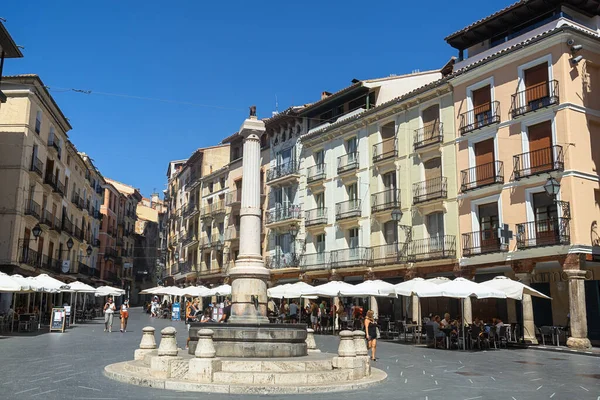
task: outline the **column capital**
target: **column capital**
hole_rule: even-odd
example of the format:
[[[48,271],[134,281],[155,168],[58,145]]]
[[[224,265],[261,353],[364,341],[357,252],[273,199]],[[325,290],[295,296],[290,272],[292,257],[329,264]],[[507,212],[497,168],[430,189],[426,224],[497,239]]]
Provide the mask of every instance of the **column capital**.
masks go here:
[[[563,271],[566,276],[568,280],[585,280],[587,274],[587,270],[573,269],[567,269]]]
[[[245,140],[251,138],[251,136],[256,135],[256,138],[251,139],[260,139],[260,136],[265,133],[266,129],[264,121],[250,118],[245,120],[239,130],[239,135],[241,135]]]
[[[585,268],[585,254],[581,253],[572,253],[567,255],[559,256],[558,260],[564,270],[579,270]]]
[[[337,272],[335,269],[332,269],[330,275],[330,280],[333,281],[342,281],[343,279]]]

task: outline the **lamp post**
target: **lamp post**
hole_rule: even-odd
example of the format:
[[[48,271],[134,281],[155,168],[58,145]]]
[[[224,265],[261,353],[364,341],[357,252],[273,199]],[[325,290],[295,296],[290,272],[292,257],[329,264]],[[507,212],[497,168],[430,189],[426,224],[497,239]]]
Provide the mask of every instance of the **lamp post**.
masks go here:
[[[295,262],[296,254],[296,244],[295,240],[298,233],[298,225],[296,224],[292,224],[289,229],[289,233],[292,239],[292,252],[291,257],[295,258],[293,259],[295,260],[289,260]]]
[[[42,230],[39,223],[37,224],[36,224],[32,230],[32,232],[36,240],[38,239],[42,232]]]
[[[561,213],[560,217],[570,220],[571,216],[570,211],[570,206],[569,202],[565,201],[557,200],[557,197],[560,191],[561,185],[554,177],[550,176],[547,180],[543,187],[545,191],[553,200],[556,205],[561,208]]]

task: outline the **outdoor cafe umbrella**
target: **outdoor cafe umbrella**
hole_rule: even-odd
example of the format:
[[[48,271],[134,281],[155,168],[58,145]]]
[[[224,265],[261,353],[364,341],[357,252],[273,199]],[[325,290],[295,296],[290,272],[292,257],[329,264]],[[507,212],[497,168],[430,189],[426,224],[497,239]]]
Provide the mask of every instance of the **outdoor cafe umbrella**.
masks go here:
[[[2,273],[0,273],[0,292],[20,292],[22,291],[22,287],[20,283],[6,274]]]
[[[300,297],[309,298],[317,298],[314,296],[306,296],[302,294],[302,290],[307,290],[314,287],[302,281],[291,284],[290,283],[281,285],[268,289],[267,292],[268,297],[275,298],[302,298]]]
[[[454,280],[422,290],[418,291],[417,294],[420,297],[447,297],[461,299],[461,309],[464,310],[464,299],[470,297],[475,297],[480,299],[485,298],[505,298],[507,297],[505,293],[496,289],[473,282],[464,278],[456,278]],[[463,351],[466,347],[464,329],[464,314],[463,316],[462,326],[463,340]]]
[[[231,286],[227,284],[224,284],[208,290],[205,296],[227,296],[231,294]]]
[[[97,288],[96,289],[95,296],[98,297],[112,296],[115,297],[123,296],[125,294],[125,290],[116,288],[109,286],[102,286]]]
[[[69,285],[70,290],[75,294],[74,310],[76,316],[77,310],[77,294],[80,293],[95,293],[96,289],[91,286],[86,284],[82,282],[74,281],[76,282],[71,282]],[[73,324],[77,323],[75,322],[76,317],[73,321]],[[85,306],[85,299],[84,301],[84,308]]]
[[[331,281],[324,284],[300,290],[302,296],[308,295],[328,297],[335,297],[340,296],[342,291],[344,290],[348,291],[352,290],[353,286],[349,284],[342,281]]]
[[[187,287],[182,289],[181,292],[183,296],[198,297],[205,297],[210,289],[204,286],[189,286]]]
[[[28,278],[32,283],[32,287],[35,287],[37,292],[49,293],[72,292],[70,289],[70,286],[46,274],[41,274],[37,276],[32,278]],[[40,313],[42,308],[42,299],[43,295],[40,295]],[[38,321],[38,329],[42,328],[41,327],[41,317]]]
[[[552,298],[518,281],[513,280],[505,276],[498,276],[488,281],[483,282],[480,284],[489,287],[505,293],[506,297],[511,299],[522,300],[524,294],[551,300]]]
[[[395,289],[394,285],[384,281],[380,280],[368,280],[356,285],[348,285],[351,287],[342,289],[339,293],[343,296],[374,296],[387,297],[391,294],[395,294]]]

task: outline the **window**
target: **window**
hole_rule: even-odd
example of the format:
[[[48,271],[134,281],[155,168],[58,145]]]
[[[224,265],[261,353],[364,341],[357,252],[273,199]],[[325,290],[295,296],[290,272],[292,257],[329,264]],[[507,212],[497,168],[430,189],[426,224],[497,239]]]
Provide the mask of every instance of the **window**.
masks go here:
[[[41,129],[42,117],[42,112],[38,110],[36,114],[35,128],[35,132],[38,134],[40,134]]]
[[[346,142],[347,155],[348,154],[356,153],[357,149],[357,137],[354,137],[350,139]]]
[[[359,235],[359,229],[357,228],[353,228],[349,230],[349,237],[348,244],[350,249],[357,249],[359,246],[359,238],[358,233]]]
[[[226,183],[225,178],[221,178],[220,181],[220,188],[223,189],[226,187]]]
[[[325,234],[320,234],[316,236],[316,241],[315,246],[317,254],[318,253],[324,253],[325,251]]]
[[[395,221],[389,221],[384,224],[384,235],[386,244],[392,244],[397,242],[398,240],[398,223]]]
[[[316,207],[316,208],[321,209],[325,208],[324,207],[325,202],[324,199],[324,192],[320,192],[322,193],[316,193],[314,196]]]
[[[442,212],[438,212],[427,215],[426,220],[426,228],[430,238],[440,238],[444,236],[444,216]]]
[[[345,188],[347,188],[348,198],[350,200],[354,200],[354,201],[358,199],[358,193],[357,184],[355,183],[350,185],[349,185]]]
[[[315,159],[315,163],[316,165],[320,165],[324,164],[324,150],[321,149],[321,150],[316,151],[314,154]]]

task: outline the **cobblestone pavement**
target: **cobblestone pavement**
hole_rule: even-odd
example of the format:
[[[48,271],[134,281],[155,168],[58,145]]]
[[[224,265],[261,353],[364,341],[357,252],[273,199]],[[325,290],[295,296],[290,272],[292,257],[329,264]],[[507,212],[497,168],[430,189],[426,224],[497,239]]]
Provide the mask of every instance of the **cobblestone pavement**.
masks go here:
[[[389,374],[387,381],[364,391],[337,393],[306,396],[273,396],[269,398],[318,399],[401,399],[448,400],[503,399],[510,400],[533,399],[587,399],[600,400],[600,358],[580,355],[527,350],[503,350],[464,352],[428,349],[394,343],[380,342],[378,346],[379,361],[375,365]],[[132,359],[141,337],[141,327],[149,325],[156,326],[157,332],[172,322],[163,320],[153,320],[135,308],[131,313],[128,333],[118,332],[118,319],[114,319],[116,332],[104,333],[102,321],[98,319],[92,322],[76,326],[64,333],[46,333],[33,336],[0,336],[0,399],[164,399],[238,399],[242,396],[175,392],[127,385],[105,378],[102,373],[104,365]],[[322,351],[334,353],[337,349],[338,338],[329,336],[316,336],[317,345]],[[178,344],[184,347],[187,334],[183,323],[173,323],[178,331]]]

